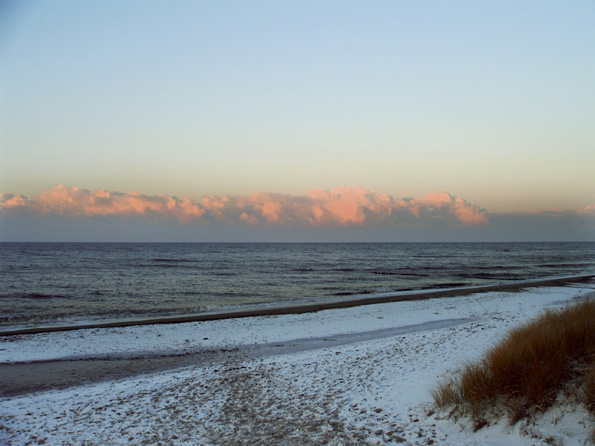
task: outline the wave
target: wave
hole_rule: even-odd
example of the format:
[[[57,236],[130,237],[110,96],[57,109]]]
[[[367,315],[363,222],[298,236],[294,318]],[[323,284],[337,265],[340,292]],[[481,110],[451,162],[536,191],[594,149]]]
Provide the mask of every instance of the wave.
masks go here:
[[[522,280],[527,278],[526,275],[510,273],[504,274],[506,273],[496,273],[492,274],[488,273],[479,273],[475,274],[471,273],[467,273],[463,274],[460,274],[460,277],[465,278],[472,279],[495,280]]]
[[[330,295],[335,296],[346,296],[365,295],[377,293],[376,291],[366,290],[362,290],[360,291],[346,291],[338,292],[330,294]]]
[[[37,293],[33,292],[35,293],[29,293],[18,296],[22,299],[45,299],[62,298],[66,298],[67,296],[62,295],[58,295],[41,293]]]
[[[164,263],[200,263],[201,261],[197,259],[193,259],[177,258],[173,259],[169,258],[156,258],[152,259],[153,262]]]
[[[428,277],[432,275],[434,276],[438,275],[436,273],[432,274],[423,273],[419,272],[411,272],[407,270],[405,271],[382,271],[376,270],[374,271],[370,271],[370,273],[375,275],[398,276],[412,278],[419,278]],[[419,268],[422,269],[430,270],[430,268]]]
[[[454,288],[465,287],[471,285],[467,282],[449,282],[445,283],[440,283],[432,284],[419,288],[424,290],[431,289],[435,289]]]

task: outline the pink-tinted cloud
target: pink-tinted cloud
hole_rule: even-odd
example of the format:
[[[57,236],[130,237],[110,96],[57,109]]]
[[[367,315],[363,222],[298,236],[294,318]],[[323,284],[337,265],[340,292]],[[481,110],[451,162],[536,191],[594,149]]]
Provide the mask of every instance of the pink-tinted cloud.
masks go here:
[[[20,194],[16,195],[7,193],[0,193],[0,210],[9,209],[16,208],[14,209],[25,208],[28,206],[28,201],[26,197]]]
[[[174,217],[182,222],[186,222],[200,218],[204,214],[204,210],[189,198],[179,199],[165,195],[149,196],[135,192],[129,193],[110,192],[102,189],[91,191],[73,186],[69,187],[59,185],[51,189],[44,191],[34,200],[30,200],[20,195],[1,194],[0,199],[0,210],[21,208],[41,215],[52,214],[70,216],[84,215],[89,216],[98,215],[102,216],[115,215],[137,215],[154,214]]]
[[[394,208],[400,206],[401,201],[396,201],[387,195],[369,191],[361,187],[351,188],[342,186],[342,187],[332,189],[330,192],[322,190],[313,190],[309,191],[307,196],[314,201],[314,221],[323,224],[334,222],[340,225],[361,224],[371,220],[376,221],[386,219],[391,215]]]
[[[445,192],[433,192],[427,194],[423,197],[414,199],[407,202],[405,206],[409,209],[412,214],[419,218],[425,213],[433,214],[437,217],[444,214],[454,216],[461,224],[470,225],[484,224],[488,222],[488,216],[486,212],[478,207],[470,204],[461,198],[452,196]]]
[[[34,199],[28,199],[22,195],[0,194],[0,211],[9,212],[27,211],[40,215],[52,214],[65,216],[156,215],[173,218],[183,223],[193,221],[224,221],[230,223],[240,222],[255,225],[357,226],[382,223],[399,224],[404,217],[408,224],[415,223],[440,222],[446,225],[480,225],[488,222],[488,212],[446,192],[434,192],[418,198],[408,199],[398,199],[359,187],[340,187],[330,190],[311,190],[306,195],[296,196],[284,194],[260,193],[232,196],[207,196],[198,201],[186,197],[182,199],[166,195],[149,196],[136,192],[124,193],[102,190],[89,190],[59,185],[43,192]]]

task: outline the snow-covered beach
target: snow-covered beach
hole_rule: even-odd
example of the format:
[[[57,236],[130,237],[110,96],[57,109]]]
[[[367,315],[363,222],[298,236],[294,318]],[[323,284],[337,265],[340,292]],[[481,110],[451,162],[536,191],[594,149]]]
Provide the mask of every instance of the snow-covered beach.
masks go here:
[[[0,398],[0,444],[265,444],[495,444],[583,444],[595,422],[584,410],[559,405],[529,425],[521,423],[511,427],[506,420],[474,433],[465,422],[457,424],[432,410],[431,389],[470,360],[479,359],[489,347],[500,340],[507,331],[540,314],[544,309],[561,307],[578,298],[595,297],[595,281],[564,286],[532,288],[518,292],[497,291],[454,297],[378,304],[310,313],[175,324],[91,329],[0,338],[0,371],[16,363],[57,364],[60,360],[89,365],[91,378],[93,360],[119,361],[124,359],[181,358],[158,370],[129,371],[123,377],[49,390],[26,391]],[[45,376],[38,376],[40,386]]]

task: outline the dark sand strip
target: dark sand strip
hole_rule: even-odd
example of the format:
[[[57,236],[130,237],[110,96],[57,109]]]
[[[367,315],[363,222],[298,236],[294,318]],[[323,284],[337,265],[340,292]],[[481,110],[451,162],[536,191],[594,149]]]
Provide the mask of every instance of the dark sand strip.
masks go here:
[[[58,326],[46,326],[0,331],[0,336],[7,336],[87,329],[162,324],[208,321],[236,318],[304,313],[374,304],[404,301],[411,301],[428,299],[460,296],[495,291],[520,291],[530,287],[551,286],[564,286],[570,283],[583,283],[588,282],[595,278],[595,274],[542,279],[503,284],[424,291],[393,295],[326,301],[309,303],[226,311],[197,313],[189,315],[163,316],[152,318],[138,318]]]
[[[175,369],[192,365],[211,364],[224,361],[226,353],[225,349],[218,352],[204,352],[200,354],[163,356],[136,358],[65,360],[56,360],[26,363],[6,364],[0,364],[0,396],[7,397],[54,389],[61,389],[98,382],[114,380],[144,374]]]
[[[8,364],[0,364],[0,396],[9,397],[40,391],[65,388],[97,382],[113,380],[145,374],[177,369],[189,366],[195,366],[236,363],[240,366],[243,359],[272,356],[333,347],[359,342],[402,335],[409,333],[433,330],[454,326],[468,322],[471,319],[460,318],[442,320],[406,326],[395,327],[364,332],[339,334],[315,338],[306,338],[266,344],[241,345],[231,349],[204,349],[182,354],[165,354],[123,358],[88,358],[69,360],[55,360]]]

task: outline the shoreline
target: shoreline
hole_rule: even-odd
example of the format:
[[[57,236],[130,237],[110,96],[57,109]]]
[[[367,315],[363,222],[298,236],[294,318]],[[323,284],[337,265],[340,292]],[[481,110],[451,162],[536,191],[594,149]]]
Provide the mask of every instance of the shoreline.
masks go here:
[[[476,431],[433,410],[431,390],[467,362],[477,360],[506,333],[549,309],[555,310],[583,298],[595,299],[595,279],[582,284],[572,281],[556,287],[536,287],[522,291],[475,293],[450,299],[423,299],[268,318],[239,318],[208,322],[60,332],[0,339],[0,361],[4,361],[16,381],[30,375],[8,394],[0,397],[3,409],[0,419],[0,443],[19,444],[42,441],[58,445],[76,441],[92,444],[220,444],[431,444],[435,446],[491,444],[496,446],[562,443],[580,446],[590,433],[593,416],[563,400],[529,426],[504,420]]]
[[[519,282],[456,288],[441,290],[426,290],[371,297],[362,297],[350,299],[292,304],[269,307],[207,312],[188,315],[177,315],[146,318],[134,318],[77,324],[49,326],[39,326],[16,329],[0,330],[0,337],[102,328],[118,328],[134,326],[185,323],[190,322],[199,322],[265,316],[272,316],[307,313],[312,313],[324,310],[346,308],[384,303],[423,300],[436,298],[464,296],[478,293],[507,291],[512,292],[523,290],[527,288],[545,286],[563,286],[569,283],[579,283],[586,282],[595,277],[594,273],[573,276],[553,277],[529,280]]]

